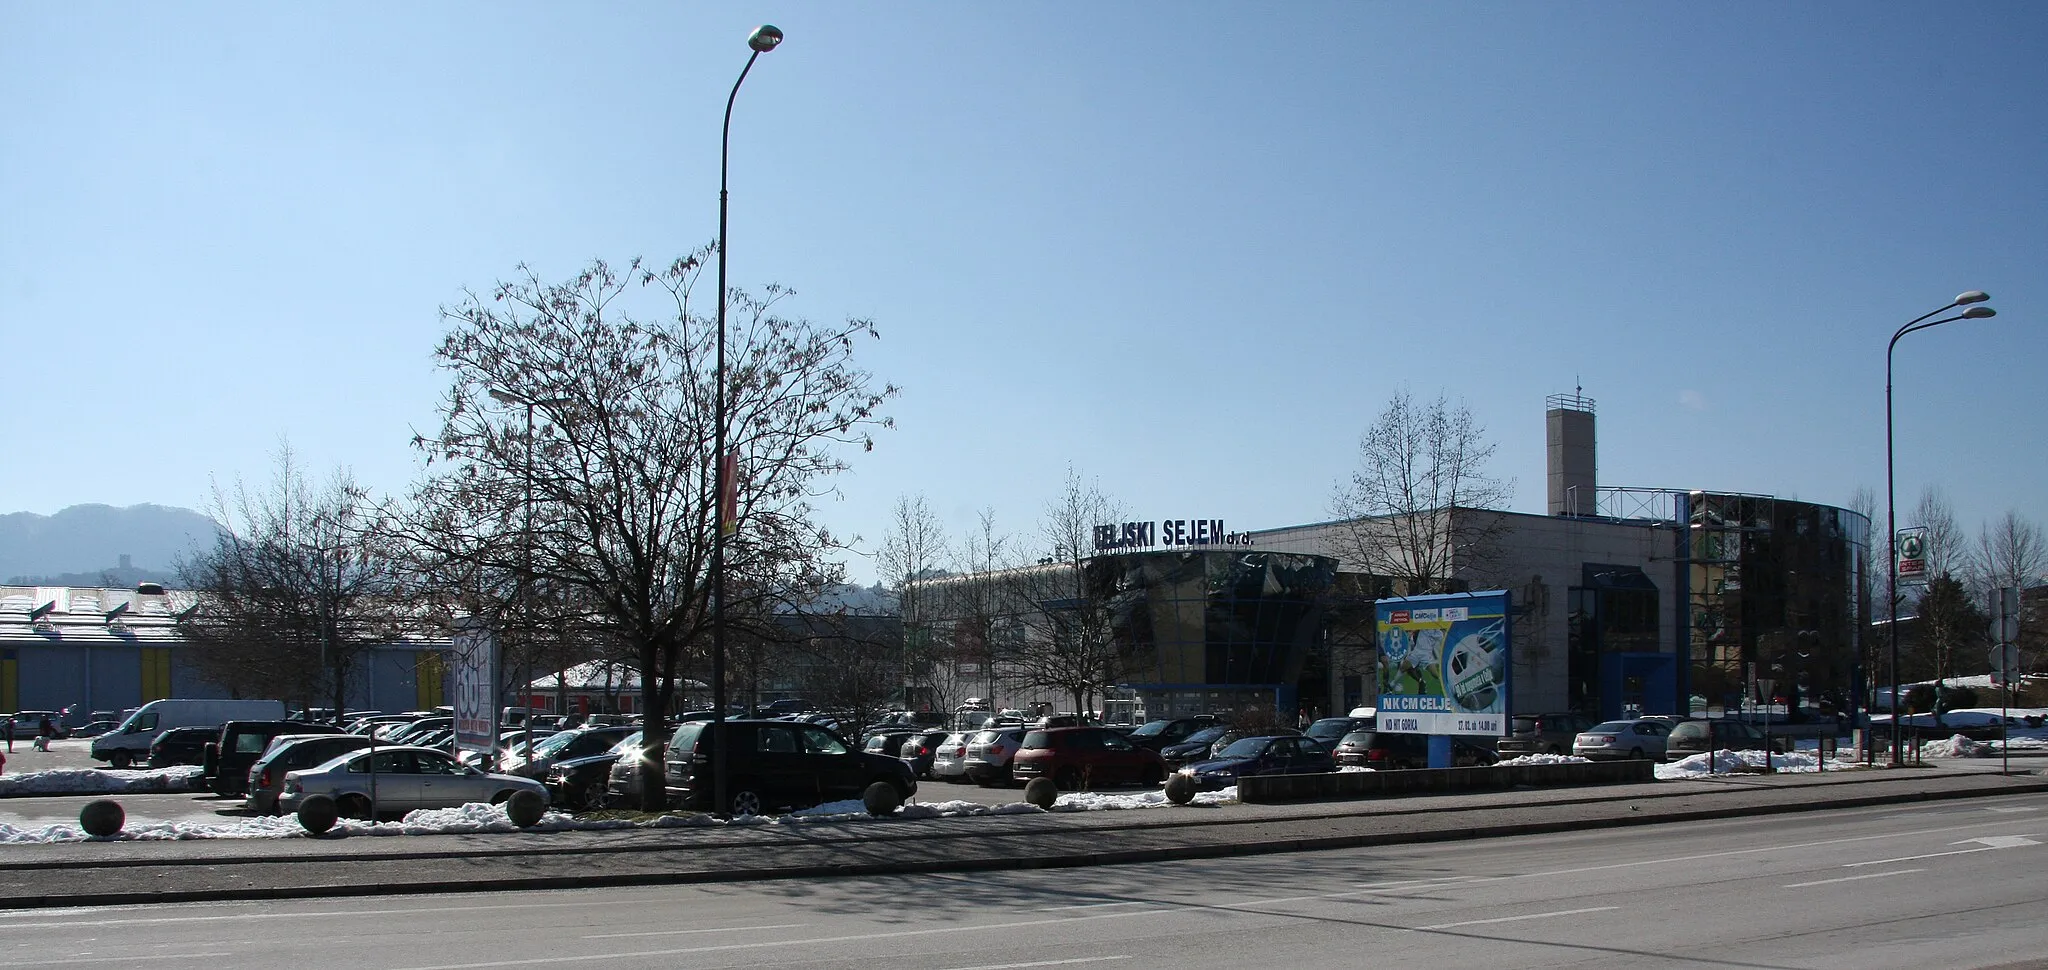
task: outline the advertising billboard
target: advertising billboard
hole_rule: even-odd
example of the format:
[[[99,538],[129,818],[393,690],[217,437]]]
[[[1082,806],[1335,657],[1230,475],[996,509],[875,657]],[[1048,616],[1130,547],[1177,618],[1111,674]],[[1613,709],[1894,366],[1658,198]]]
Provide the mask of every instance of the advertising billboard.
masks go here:
[[[1499,736],[1506,734],[1511,644],[1510,596],[1506,591],[1380,599],[1377,603],[1378,673],[1378,730],[1402,733]]]
[[[454,663],[454,717],[456,749],[489,753],[495,749],[498,732],[497,650],[491,632],[480,623],[470,623],[457,628],[452,639],[452,652]]]

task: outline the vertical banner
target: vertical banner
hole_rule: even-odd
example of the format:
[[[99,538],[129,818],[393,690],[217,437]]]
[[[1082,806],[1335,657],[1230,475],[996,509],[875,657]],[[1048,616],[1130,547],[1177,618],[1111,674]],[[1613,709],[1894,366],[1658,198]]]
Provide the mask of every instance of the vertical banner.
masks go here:
[[[1511,640],[1509,595],[1505,590],[1478,593],[1381,599],[1376,604],[1379,653],[1378,730],[1402,733],[1497,736],[1506,734]]]
[[[470,620],[459,624],[452,640],[455,685],[454,712],[455,743],[458,750],[476,751],[489,755],[494,751],[498,737],[499,699],[497,674],[498,662],[496,643],[488,628],[478,621]]]
[[[1897,551],[1896,570],[1897,584],[1902,586],[1917,585],[1926,585],[1928,581],[1928,561],[1926,556],[1924,527],[1910,527],[1898,531],[1894,539]]]
[[[737,476],[738,470],[737,451],[727,453],[720,457],[723,486],[719,499],[718,511],[719,519],[718,527],[728,536],[736,532],[737,514]]]

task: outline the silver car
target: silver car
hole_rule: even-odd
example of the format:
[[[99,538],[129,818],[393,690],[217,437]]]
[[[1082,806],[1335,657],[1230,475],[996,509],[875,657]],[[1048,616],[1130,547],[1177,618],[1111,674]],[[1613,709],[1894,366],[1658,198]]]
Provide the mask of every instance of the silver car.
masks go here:
[[[342,817],[365,819],[371,816],[374,795],[374,812],[379,816],[402,815],[413,810],[456,807],[475,802],[502,803],[519,790],[532,791],[545,802],[548,793],[542,783],[515,775],[489,774],[460,764],[446,752],[412,746],[376,747],[344,755],[313,768],[287,772],[277,803],[280,814],[292,814],[311,795],[326,795],[335,801]]]
[[[282,735],[272,739],[248,771],[245,807],[257,814],[273,814],[276,810],[278,797],[288,772],[326,763],[343,754],[370,746],[370,740],[367,736],[347,734],[315,734],[311,735]]]
[[[1603,722],[1576,736],[1573,743],[1573,754],[1591,760],[1647,759],[1662,760],[1665,753],[1666,739],[1673,726],[1672,721],[1656,718]]]
[[[963,779],[967,773],[966,756],[969,737],[974,736],[969,732],[948,734],[937,746],[929,772],[933,779],[955,781]]]
[[[963,759],[965,777],[984,787],[1008,783],[1012,780],[1012,761],[1021,744],[1026,730],[1020,727],[979,731],[970,736]]]

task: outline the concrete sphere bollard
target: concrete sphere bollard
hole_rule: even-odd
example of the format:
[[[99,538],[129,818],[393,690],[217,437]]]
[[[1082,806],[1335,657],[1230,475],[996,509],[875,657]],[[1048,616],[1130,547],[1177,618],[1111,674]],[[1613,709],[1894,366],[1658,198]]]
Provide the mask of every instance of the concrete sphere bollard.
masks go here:
[[[863,803],[870,816],[882,817],[894,814],[902,806],[902,797],[895,787],[884,781],[878,781],[869,785],[863,792]]]
[[[1190,803],[1196,792],[1196,788],[1193,778],[1187,775],[1176,773],[1168,778],[1164,786],[1164,794],[1169,801],[1177,805],[1185,805]]]
[[[303,800],[296,813],[296,817],[304,829],[313,836],[325,835],[334,825],[339,817],[338,807],[333,799],[324,795],[312,795]]]
[[[1024,801],[1050,812],[1057,799],[1058,793],[1057,785],[1052,779],[1041,777],[1031,781],[1024,787]]]
[[[125,821],[125,811],[119,803],[110,799],[98,799],[88,803],[82,808],[79,818],[81,828],[89,835],[102,838],[111,836],[121,831]]]
[[[544,814],[547,806],[546,799],[536,792],[522,789],[511,794],[505,804],[506,813],[509,819],[520,828],[528,828],[538,823]]]

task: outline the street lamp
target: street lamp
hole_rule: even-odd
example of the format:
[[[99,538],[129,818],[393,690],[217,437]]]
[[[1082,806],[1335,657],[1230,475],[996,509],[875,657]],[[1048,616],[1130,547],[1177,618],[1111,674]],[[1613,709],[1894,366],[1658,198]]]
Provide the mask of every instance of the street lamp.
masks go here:
[[[1979,305],[1990,297],[1983,291],[1972,290],[1960,294],[1949,304],[1920,316],[1897,330],[1888,344],[1886,370],[1886,438],[1889,620],[1888,629],[1891,687],[1892,767],[1903,764],[1903,738],[1901,726],[1898,624],[1898,576],[1893,434],[1893,351],[1901,338],[1909,333],[1958,320],[1995,317],[1995,309]],[[1960,306],[1970,306],[1963,313],[1934,320],[1927,319]]]
[[[735,471],[726,455],[727,398],[726,347],[728,189],[727,184],[731,116],[738,91],[759,55],[775,48],[783,40],[783,31],[771,25],[759,25],[747,39],[752,53],[729,94],[722,128],[719,202],[717,300],[716,318],[717,330],[715,382],[714,501],[715,514],[709,580],[711,586],[713,721],[721,724],[713,729],[716,740],[712,746],[713,778],[713,812],[725,811],[728,767],[722,723],[726,716],[725,663],[724,553],[727,518],[727,492],[735,486],[731,479]]]
[[[532,582],[533,539],[533,418],[535,408],[568,404],[570,398],[560,397],[535,399],[509,390],[492,387],[487,389],[489,396],[502,404],[522,406],[525,413],[522,455],[522,504],[524,523],[522,531],[522,555],[519,582],[519,602],[522,619],[526,621],[527,633],[531,633],[531,618],[529,604],[529,588]],[[529,659],[522,669],[523,683],[521,706],[525,709],[521,719],[528,752],[527,757],[531,760],[531,704],[526,695],[531,683],[531,658],[533,651],[529,648],[526,652]],[[491,769],[490,759],[496,754],[498,719],[494,710],[491,717],[492,736],[489,740],[490,747],[485,753],[487,771]]]

